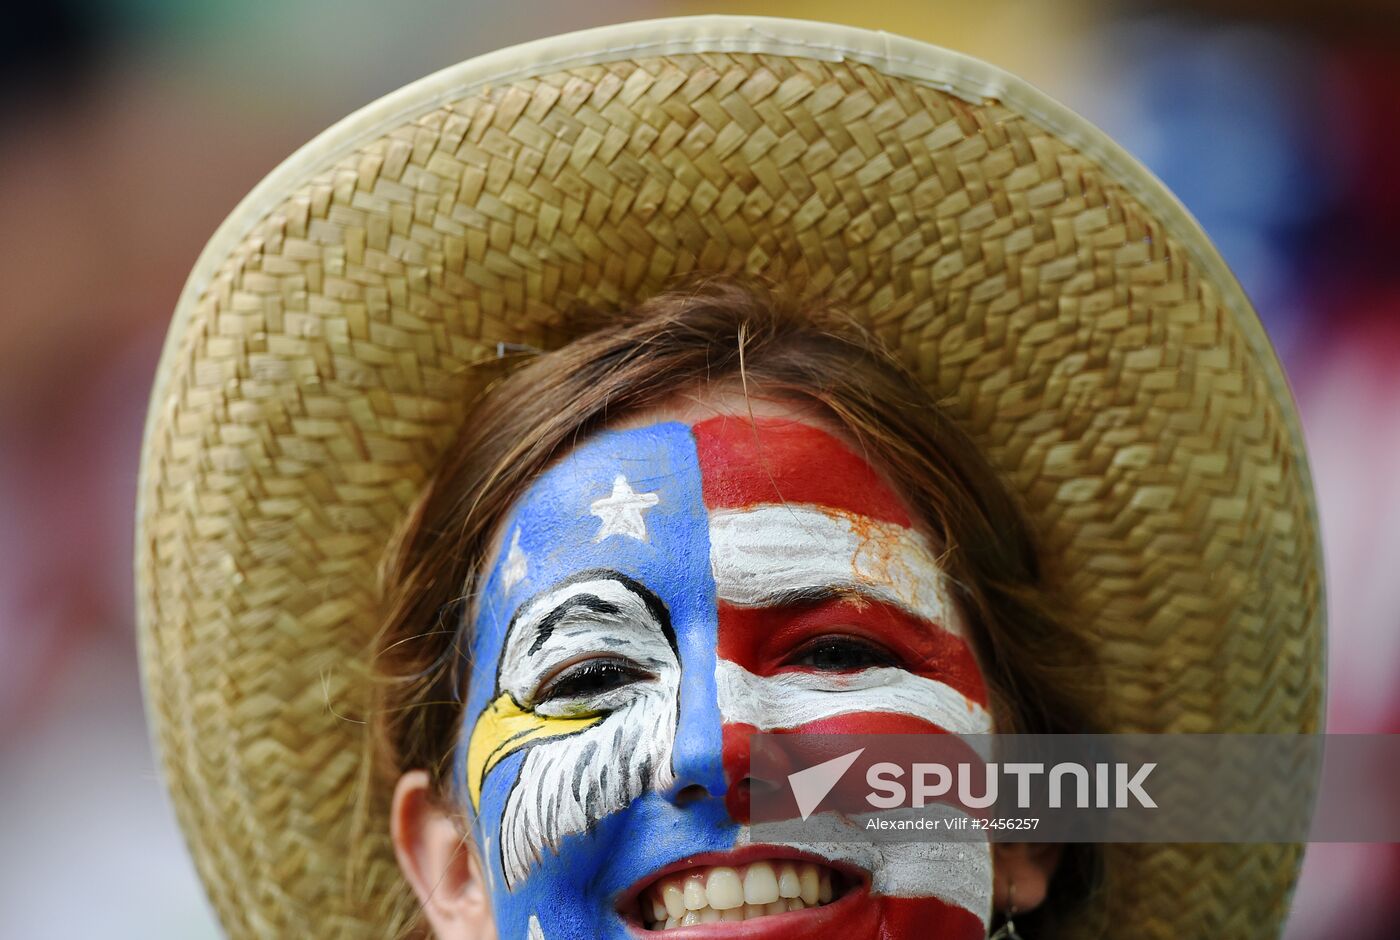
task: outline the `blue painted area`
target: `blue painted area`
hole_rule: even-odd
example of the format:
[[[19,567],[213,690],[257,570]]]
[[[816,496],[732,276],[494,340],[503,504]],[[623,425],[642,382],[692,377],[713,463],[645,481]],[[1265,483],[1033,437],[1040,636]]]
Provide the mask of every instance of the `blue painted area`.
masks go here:
[[[486,775],[479,814],[472,822],[479,846],[486,846],[498,930],[502,937],[525,937],[529,916],[537,915],[548,939],[630,936],[614,908],[616,896],[639,879],[687,855],[732,847],[738,829],[725,811],[720,719],[715,688],[717,610],[709,557],[708,517],[702,496],[699,463],[690,427],[677,422],[602,434],[585,442],[537,480],[517,507],[506,528],[502,553],[485,584],[471,650],[473,669],[464,716],[464,737],[497,693],[496,675],[510,620],[522,603],[585,570],[611,569],[639,581],[659,597],[669,611],[681,662],[680,718],[673,763],[679,778],[671,794],[650,793],[598,820],[591,832],[564,837],[557,854],[550,852],[513,891],[507,890],[498,852],[503,812],[529,748],[512,753]],[[589,510],[593,503],[612,494],[619,473],[636,494],[656,494],[657,502],[642,511],[646,540],[618,533],[598,540],[604,521]],[[525,576],[507,589],[508,550],[517,529],[526,564]],[[691,783],[703,786],[710,796],[678,808],[668,798]],[[460,784],[464,756],[460,747],[457,764]]]

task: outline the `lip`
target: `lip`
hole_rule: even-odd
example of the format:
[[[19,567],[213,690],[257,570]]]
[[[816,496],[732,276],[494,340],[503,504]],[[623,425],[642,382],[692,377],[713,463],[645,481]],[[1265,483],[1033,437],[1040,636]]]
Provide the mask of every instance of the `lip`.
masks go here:
[[[637,909],[637,900],[643,891],[665,876],[693,868],[725,865],[735,867],[757,861],[788,860],[818,864],[842,875],[853,886],[840,897],[822,906],[766,916],[740,922],[723,922],[670,928],[663,933],[668,936],[677,932],[681,940],[828,940],[837,925],[850,922],[858,913],[871,905],[870,874],[864,869],[784,846],[750,845],[737,849],[686,856],[647,875],[618,896],[617,909],[635,937],[654,938],[664,932],[648,929],[631,913]],[[837,929],[835,935],[848,935]]]

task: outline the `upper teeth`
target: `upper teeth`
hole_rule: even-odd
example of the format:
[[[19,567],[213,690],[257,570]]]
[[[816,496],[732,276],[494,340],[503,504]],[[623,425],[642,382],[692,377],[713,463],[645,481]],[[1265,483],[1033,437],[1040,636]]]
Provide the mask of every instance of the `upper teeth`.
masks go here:
[[[643,892],[640,901],[644,920],[651,929],[660,929],[721,921],[737,921],[825,904],[833,898],[832,870],[812,863],[759,861],[743,866],[714,866],[694,868],[662,878]]]

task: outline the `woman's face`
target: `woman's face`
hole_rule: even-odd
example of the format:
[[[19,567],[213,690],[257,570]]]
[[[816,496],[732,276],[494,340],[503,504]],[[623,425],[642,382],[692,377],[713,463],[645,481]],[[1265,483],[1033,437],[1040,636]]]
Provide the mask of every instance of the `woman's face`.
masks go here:
[[[453,782],[472,823],[500,936],[514,938],[624,937],[649,930],[703,924],[689,935],[719,938],[984,936],[993,887],[990,851],[986,843],[763,845],[752,842],[747,827],[748,737],[757,731],[982,733],[990,730],[984,685],[933,547],[883,477],[807,411],[769,403],[753,421],[744,406],[696,420],[681,409],[589,438],[534,482],[506,522],[478,604],[470,651],[472,670]]]

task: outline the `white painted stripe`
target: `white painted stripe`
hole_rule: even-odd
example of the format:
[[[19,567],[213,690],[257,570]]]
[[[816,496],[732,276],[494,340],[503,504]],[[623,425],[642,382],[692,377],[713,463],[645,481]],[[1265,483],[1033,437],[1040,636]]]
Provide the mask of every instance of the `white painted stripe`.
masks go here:
[[[918,530],[810,505],[768,504],[738,509],[715,510],[710,513],[711,565],[720,599],[740,606],[763,606],[793,590],[833,587],[858,589],[881,601],[893,603],[956,634],[964,635],[944,574],[927,539]]]
[[[873,893],[905,898],[934,897],[970,912],[988,924],[991,910],[992,864],[990,844],[985,841],[953,842],[932,838],[928,841],[872,842],[865,826],[868,818],[896,818],[891,812],[847,817],[821,816],[821,826],[839,826],[850,830],[852,841],[826,842],[807,842],[780,837],[776,840],[783,846],[863,869],[871,874]],[[965,814],[952,807],[939,804],[917,810],[919,817],[957,817]],[[735,843],[740,846],[755,844],[749,827],[743,826]],[[765,834],[776,824],[764,823]]]
[[[786,672],[770,676],[757,676],[732,661],[718,659],[716,665],[716,681],[719,709],[724,722],[750,724],[762,731],[794,728],[814,721],[859,712],[902,714],[923,719],[953,734],[987,734],[993,729],[988,711],[947,684],[894,667],[878,667],[854,673]]]

